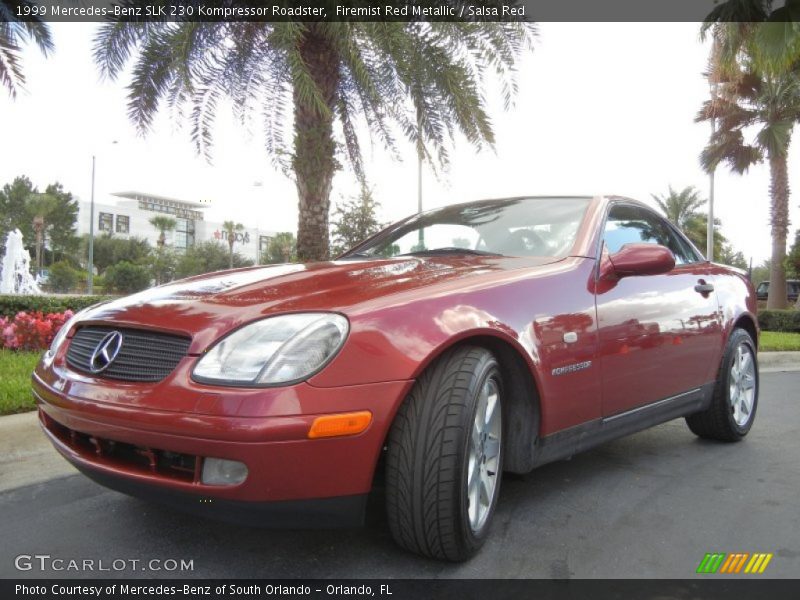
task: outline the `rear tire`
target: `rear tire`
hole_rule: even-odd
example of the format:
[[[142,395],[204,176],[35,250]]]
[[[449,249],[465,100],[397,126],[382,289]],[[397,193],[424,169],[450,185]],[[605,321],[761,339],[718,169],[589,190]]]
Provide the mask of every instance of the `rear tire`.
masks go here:
[[[462,346],[446,352],[422,374],[399,410],[389,435],[386,463],[386,498],[389,527],[396,542],[411,552],[438,559],[462,561],[473,555],[485,541],[498,498],[502,468],[502,409],[503,383],[497,361],[489,351],[480,347]]]
[[[759,379],[755,345],[749,334],[744,329],[735,329],[730,336],[720,367],[711,405],[705,410],[686,417],[687,424],[692,432],[703,438],[729,442],[739,441],[748,433],[753,424],[758,403]]]

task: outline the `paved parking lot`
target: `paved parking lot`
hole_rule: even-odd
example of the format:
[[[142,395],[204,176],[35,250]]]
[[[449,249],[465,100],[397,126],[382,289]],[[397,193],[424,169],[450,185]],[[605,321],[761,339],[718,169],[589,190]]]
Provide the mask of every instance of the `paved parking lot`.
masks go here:
[[[294,577],[392,577],[627,578],[631,577],[690,578],[706,552],[773,552],[774,557],[763,577],[797,577],[800,572],[800,373],[769,373],[762,375],[762,393],[755,426],[745,442],[729,445],[701,441],[690,433],[681,419],[541,468],[522,478],[505,477],[491,538],[480,554],[468,563],[456,565],[419,559],[394,547],[380,510],[374,511],[365,529],[340,531],[273,531],[226,525],[189,516],[108,491],[81,476],[72,475],[0,493],[0,577],[90,576]],[[193,561],[193,573],[135,571],[107,572],[18,572],[14,567],[14,556],[44,554],[54,558],[122,560],[181,559]]]

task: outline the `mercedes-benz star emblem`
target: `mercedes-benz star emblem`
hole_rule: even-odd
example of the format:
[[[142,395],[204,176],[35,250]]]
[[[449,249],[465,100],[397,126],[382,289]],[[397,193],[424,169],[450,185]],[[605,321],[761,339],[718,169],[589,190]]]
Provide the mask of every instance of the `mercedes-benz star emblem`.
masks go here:
[[[107,369],[117,357],[122,347],[123,341],[123,335],[118,331],[112,331],[104,336],[95,349],[89,360],[89,368],[92,373],[99,373]]]

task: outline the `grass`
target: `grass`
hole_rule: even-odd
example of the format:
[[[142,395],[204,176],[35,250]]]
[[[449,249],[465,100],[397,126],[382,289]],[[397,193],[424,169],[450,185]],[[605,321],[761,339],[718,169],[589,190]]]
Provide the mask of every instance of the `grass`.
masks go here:
[[[779,332],[767,331],[761,331],[759,350],[764,351],[800,351],[800,333]]]
[[[35,352],[19,352],[0,349],[0,415],[4,415],[24,412],[34,410],[35,406],[30,387],[30,380],[31,374],[40,357],[41,353]]]

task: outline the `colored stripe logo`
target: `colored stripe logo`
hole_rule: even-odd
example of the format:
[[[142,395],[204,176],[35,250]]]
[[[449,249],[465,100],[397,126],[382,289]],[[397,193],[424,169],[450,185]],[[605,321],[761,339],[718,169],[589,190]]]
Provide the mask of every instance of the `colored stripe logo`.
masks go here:
[[[703,559],[697,568],[696,573],[701,574],[759,574],[764,573],[773,556],[773,553],[706,553]]]

